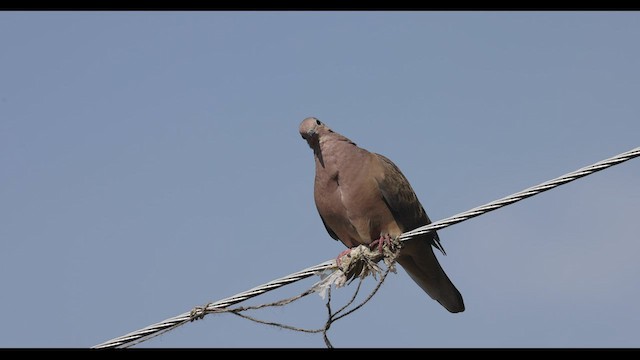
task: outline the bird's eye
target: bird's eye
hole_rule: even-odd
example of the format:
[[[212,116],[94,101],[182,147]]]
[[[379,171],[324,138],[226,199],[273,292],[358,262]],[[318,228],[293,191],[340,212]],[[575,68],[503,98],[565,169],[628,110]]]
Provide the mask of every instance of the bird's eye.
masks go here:
[[[316,123],[317,125],[321,125],[322,124],[320,120],[316,119]]]

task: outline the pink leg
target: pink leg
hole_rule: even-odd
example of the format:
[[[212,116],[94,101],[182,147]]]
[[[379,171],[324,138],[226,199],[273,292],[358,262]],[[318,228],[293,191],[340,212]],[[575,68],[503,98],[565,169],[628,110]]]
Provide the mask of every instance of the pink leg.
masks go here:
[[[341,258],[346,255],[350,253],[351,252],[351,248],[349,248],[343,251],[337,256],[336,261],[337,266],[340,267],[341,265]]]
[[[389,245],[390,244],[392,240],[388,233],[384,235],[382,235],[379,239],[375,240],[369,245],[370,249],[373,249],[376,245],[378,248],[378,250],[381,254],[383,251],[383,245],[385,244]]]

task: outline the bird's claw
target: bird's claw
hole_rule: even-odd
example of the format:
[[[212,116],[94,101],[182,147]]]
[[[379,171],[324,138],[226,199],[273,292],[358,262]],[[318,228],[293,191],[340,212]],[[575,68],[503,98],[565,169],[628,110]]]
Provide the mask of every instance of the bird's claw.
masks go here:
[[[342,263],[342,257],[347,255],[351,252],[351,248],[350,248],[341,252],[336,258],[336,265],[339,267],[341,267]]]
[[[383,253],[383,245],[391,246],[392,239],[389,234],[384,234],[386,235],[382,235],[379,239],[375,240],[369,245],[370,249],[374,249],[377,245],[379,253]]]

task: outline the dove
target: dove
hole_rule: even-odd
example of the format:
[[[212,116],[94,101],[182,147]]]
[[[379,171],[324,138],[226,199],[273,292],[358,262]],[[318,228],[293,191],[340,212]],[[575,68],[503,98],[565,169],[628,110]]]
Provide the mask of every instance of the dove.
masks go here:
[[[332,238],[341,242],[349,249],[362,245],[381,244],[406,232],[431,222],[407,179],[396,165],[386,157],[359,147],[348,138],[334,131],[315,117],[308,117],[302,121],[299,127],[299,133],[313,151],[315,163],[314,198],[317,210],[327,232]],[[433,251],[434,247],[446,254],[440,243],[438,234],[434,231],[403,242],[397,261],[421,289],[451,313],[463,312],[465,308],[462,296],[442,268]]]

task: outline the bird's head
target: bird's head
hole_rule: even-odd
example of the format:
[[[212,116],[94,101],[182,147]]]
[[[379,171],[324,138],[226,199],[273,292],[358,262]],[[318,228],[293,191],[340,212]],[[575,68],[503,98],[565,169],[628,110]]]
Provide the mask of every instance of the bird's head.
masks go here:
[[[302,138],[306,140],[310,147],[314,148],[313,147],[318,144],[319,140],[319,136],[328,131],[331,131],[327,126],[315,117],[308,117],[302,121],[299,128],[299,132]]]

